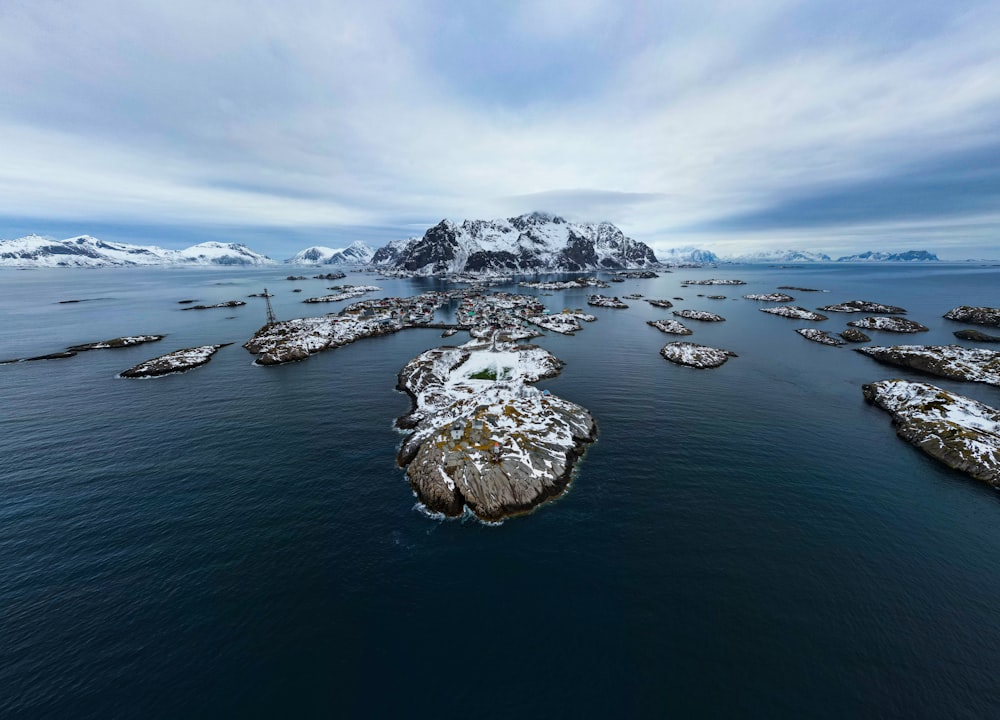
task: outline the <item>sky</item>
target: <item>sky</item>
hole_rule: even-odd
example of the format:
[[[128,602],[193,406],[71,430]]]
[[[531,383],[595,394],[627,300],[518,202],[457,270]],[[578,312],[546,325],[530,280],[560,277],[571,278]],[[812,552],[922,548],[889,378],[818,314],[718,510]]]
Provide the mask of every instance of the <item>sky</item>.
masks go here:
[[[421,233],[442,219],[497,218],[544,210],[574,221],[609,221],[657,249],[692,246],[727,255],[789,247],[838,254],[869,250],[928,249],[945,259],[1000,257],[1000,3],[989,1],[777,0],[568,0],[449,2],[439,0],[336,2],[49,0],[2,0],[0,12],[0,239],[37,234],[58,238],[86,233],[110,240],[179,248],[207,240],[240,241],[279,260],[313,244],[341,247],[360,239],[374,246]]]

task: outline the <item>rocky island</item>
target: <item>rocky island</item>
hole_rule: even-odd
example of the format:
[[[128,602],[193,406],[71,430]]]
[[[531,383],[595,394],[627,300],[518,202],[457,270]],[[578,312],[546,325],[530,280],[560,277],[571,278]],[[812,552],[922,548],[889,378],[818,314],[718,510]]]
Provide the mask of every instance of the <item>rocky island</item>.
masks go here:
[[[731,357],[738,357],[735,353],[725,350],[685,341],[676,341],[667,344],[660,350],[660,354],[666,359],[674,363],[700,369],[706,369],[719,367]]]
[[[537,346],[500,343],[494,338],[488,342],[473,341],[458,347],[443,347],[423,352],[400,370],[398,387],[413,399],[413,411],[397,420],[399,427],[413,431],[402,443],[397,462],[407,468],[408,480],[422,503],[430,510],[450,516],[461,515],[466,508],[484,521],[495,521],[527,511],[562,492],[570,480],[574,464],[586,446],[596,438],[596,424],[587,409],[532,387],[531,382],[558,374],[564,363]]]
[[[175,351],[141,363],[120,373],[119,378],[144,378],[157,377],[186,371],[208,363],[213,355],[221,348],[232,343],[209,345],[183,349]]]
[[[900,307],[882,304],[870,301],[858,300],[854,300],[843,303],[830,305],[818,308],[819,310],[831,312],[852,313],[862,312],[886,314],[904,314],[908,311]]]
[[[977,330],[960,330],[953,333],[957,338],[969,341],[987,343],[1000,343],[1000,336],[990,335]]]
[[[688,280],[682,282],[687,285],[746,285],[745,281],[734,279],[716,279],[699,280]]]
[[[595,277],[583,277],[566,281],[523,281],[519,283],[520,287],[549,290],[558,290],[577,289],[589,287],[610,288],[609,284]]]
[[[877,330],[900,333],[908,333],[927,332],[929,328],[910,319],[890,316],[871,316],[848,322],[847,324],[853,327],[871,330]]]
[[[696,320],[706,322],[724,322],[725,318],[717,314],[705,311],[685,309],[673,311],[672,315],[691,320]]]
[[[625,309],[629,307],[628,305],[620,300],[616,297],[609,297],[597,294],[598,295],[591,295],[588,299],[588,304],[593,306],[620,309]]]
[[[799,306],[787,305],[765,308],[759,308],[759,311],[791,319],[814,321],[823,321],[828,319],[828,317]]]
[[[655,299],[649,299],[645,300],[652,306],[664,309],[668,309],[673,307],[673,303],[669,300]]]
[[[843,340],[833,336],[827,331],[814,328],[800,328],[795,331],[806,339],[822,344],[832,346],[840,346],[845,344]]]
[[[871,346],[854,350],[884,364],[907,368],[949,379],[983,383],[1000,386],[1000,352],[979,348],[968,348],[956,345],[940,346],[901,345],[889,347]]]
[[[243,306],[247,304],[245,301],[239,300],[232,300],[210,305],[195,305],[188,307],[182,308],[182,310],[202,310],[218,308],[230,308]]]
[[[988,326],[1000,327],[1000,308],[992,307],[959,306],[947,312],[943,317],[952,320]]]
[[[982,403],[947,391],[929,384],[897,380],[881,381],[861,386],[866,401],[891,413],[897,435],[952,468],[963,472],[994,487],[1000,487],[1000,412]]]
[[[309,304],[336,302],[356,298],[368,293],[382,290],[377,286],[359,286],[345,285],[340,287],[330,288],[338,291],[334,294],[317,297],[308,298],[302,301]]]
[[[691,335],[693,332],[680,322],[675,320],[667,319],[661,319],[663,320],[647,321],[647,325],[654,327],[662,332],[669,334],[684,335]]]
[[[0,360],[0,365],[41,360],[61,359],[73,357],[80,352],[103,349],[115,349],[135,346],[140,344],[162,340],[165,335],[140,335],[138,336],[125,336],[102,341],[71,346],[64,350],[39,356],[6,360]]]
[[[768,293],[764,294],[756,293],[754,294],[747,294],[743,296],[745,299],[757,301],[774,302],[792,302],[795,298],[784,293]]]
[[[849,327],[839,333],[841,338],[848,342],[855,343],[860,343],[869,342],[872,340],[869,336],[858,329],[853,327]]]

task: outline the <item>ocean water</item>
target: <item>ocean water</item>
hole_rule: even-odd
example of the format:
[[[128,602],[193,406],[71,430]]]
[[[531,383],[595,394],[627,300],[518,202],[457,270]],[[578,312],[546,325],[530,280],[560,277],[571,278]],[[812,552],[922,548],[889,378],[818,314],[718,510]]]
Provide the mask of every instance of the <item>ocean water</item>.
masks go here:
[[[1000,494],[935,462],[896,437],[887,414],[863,403],[860,384],[890,377],[926,378],[880,365],[850,350],[807,342],[793,328],[814,325],[768,315],[741,295],[793,284],[829,291],[791,294],[806,308],[859,298],[900,305],[931,330],[915,337],[869,332],[878,344],[954,342],[952,331],[966,327],[940,317],[957,304],[1000,305],[1000,268],[972,265],[682,269],[653,280],[614,284],[606,293],[685,298],[674,306],[719,312],[726,323],[687,322],[696,341],[738,353],[720,369],[701,371],[671,365],[657,351],[670,339],[644,322],[671,314],[635,300],[627,310],[590,309],[599,319],[572,338],[550,334],[536,341],[567,362],[563,374],[540,385],[591,410],[601,429],[566,494],[531,514],[490,527],[469,519],[440,521],[421,513],[395,457],[402,436],[391,425],[410,405],[394,388],[398,369],[424,349],[464,340],[424,328],[367,340],[287,366],[260,369],[240,346],[265,320],[263,300],[245,297],[268,286],[279,318],[305,316],[342,307],[301,305],[300,298],[320,294],[330,281],[288,282],[288,268],[0,271],[0,358],[25,357],[126,334],[167,333],[161,343],[0,367],[0,718],[407,717],[988,717],[1000,717]],[[185,374],[140,381],[116,379],[119,371],[170,349],[231,341],[208,365]],[[346,282],[379,284],[387,295],[407,295],[440,285],[434,280],[381,280],[354,274]],[[998,407],[997,387],[929,380]],[[244,308],[182,312],[187,297],[205,303],[247,298]],[[586,291],[544,296],[550,308],[585,307]],[[743,278],[740,287],[679,287],[684,279]],[[840,331],[852,316],[833,314],[817,327]]]

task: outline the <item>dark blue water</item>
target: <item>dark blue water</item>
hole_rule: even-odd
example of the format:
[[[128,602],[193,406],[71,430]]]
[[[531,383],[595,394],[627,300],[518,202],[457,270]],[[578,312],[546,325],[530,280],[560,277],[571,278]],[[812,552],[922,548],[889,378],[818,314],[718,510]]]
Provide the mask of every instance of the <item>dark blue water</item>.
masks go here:
[[[1000,269],[969,266],[681,270],[654,281],[628,281],[607,292],[686,297],[676,306],[712,310],[729,318],[724,324],[695,324],[693,340],[739,353],[722,368],[702,372],[666,363],[657,350],[670,339],[643,322],[670,314],[635,300],[629,310],[593,309],[600,319],[575,337],[549,336],[537,341],[568,362],[563,374],[542,385],[591,409],[601,428],[568,493],[533,514],[496,526],[430,519],[420,512],[394,456],[401,438],[391,423],[410,403],[393,389],[397,370],[417,353],[444,343],[434,330],[413,330],[357,343],[290,366],[258,369],[240,346],[265,319],[261,299],[235,309],[182,312],[177,299],[219,302],[271,288],[279,317],[305,316],[317,310],[298,301],[331,283],[285,281],[283,269],[40,271],[0,272],[0,357],[21,357],[130,333],[169,333],[159,344],[0,367],[0,717],[219,717],[522,716],[1000,717],[1000,494],[934,462],[894,436],[888,416],[862,402],[860,384],[888,377],[918,377],[876,364],[855,352],[812,344],[792,331],[806,324],[758,312],[759,302],[697,298],[696,293],[738,296],[787,284],[827,289],[826,294],[791,293],[806,307],[859,298],[901,305],[932,330],[919,336],[874,335],[881,344],[951,342],[957,325],[939,317],[955,304],[1000,304]],[[116,380],[119,371],[169,349],[230,341],[208,365],[187,374],[143,381]],[[679,288],[681,279],[712,276],[742,277],[748,286]],[[986,386],[934,381],[997,407],[1000,391]],[[378,281],[387,294],[410,294],[435,286],[434,281]],[[546,296],[551,308],[584,306],[585,291]],[[840,331],[850,316],[834,315],[818,326]]]

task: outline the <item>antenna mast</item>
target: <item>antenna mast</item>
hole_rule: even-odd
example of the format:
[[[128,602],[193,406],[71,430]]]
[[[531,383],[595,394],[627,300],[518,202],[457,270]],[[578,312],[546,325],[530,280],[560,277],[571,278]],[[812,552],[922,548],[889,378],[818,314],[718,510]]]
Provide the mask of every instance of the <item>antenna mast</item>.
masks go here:
[[[267,325],[271,325],[276,324],[277,320],[270,302],[270,296],[266,288],[264,288],[264,298],[266,303],[267,315]]]

